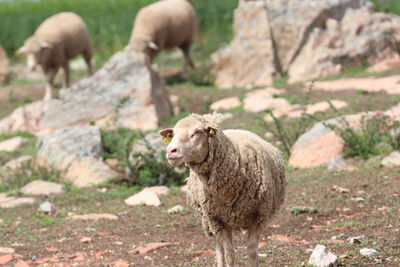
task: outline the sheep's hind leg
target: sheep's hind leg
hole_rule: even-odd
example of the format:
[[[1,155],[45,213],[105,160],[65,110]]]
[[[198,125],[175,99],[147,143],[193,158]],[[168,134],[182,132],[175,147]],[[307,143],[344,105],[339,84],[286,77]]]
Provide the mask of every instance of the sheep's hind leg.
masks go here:
[[[219,242],[222,242],[224,253],[225,258],[225,262],[228,267],[230,267],[234,266],[234,259],[235,255],[234,254],[234,250],[232,240],[232,231],[224,228],[222,229],[221,229],[219,234],[218,235]]]
[[[259,233],[257,229],[257,227],[254,223],[254,225],[250,226],[248,230],[248,242],[247,246],[248,262],[248,266],[251,267],[258,267],[259,265],[258,253],[258,249]]]
[[[190,56],[190,49],[191,43],[189,42],[185,42],[179,46],[185,58],[184,72],[186,73],[187,71],[187,66],[190,66],[193,70],[195,66]]]
[[[83,54],[84,59],[87,66],[88,72],[89,77],[93,73],[92,70],[91,57],[91,52],[89,50],[85,50]]]
[[[224,267],[225,263],[224,258],[224,251],[222,242],[217,237],[216,242],[216,250],[215,248],[216,253],[217,267]]]

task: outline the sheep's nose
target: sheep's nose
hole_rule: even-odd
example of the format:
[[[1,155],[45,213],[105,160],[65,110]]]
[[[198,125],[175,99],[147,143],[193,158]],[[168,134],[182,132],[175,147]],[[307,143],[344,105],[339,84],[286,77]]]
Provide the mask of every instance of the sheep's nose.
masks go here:
[[[171,155],[178,153],[177,152],[177,148],[175,147],[169,147],[167,150],[168,154]]]

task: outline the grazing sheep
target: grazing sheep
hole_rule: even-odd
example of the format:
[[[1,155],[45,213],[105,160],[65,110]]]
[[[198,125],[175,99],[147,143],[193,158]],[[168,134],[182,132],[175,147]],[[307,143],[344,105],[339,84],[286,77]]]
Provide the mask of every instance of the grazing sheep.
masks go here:
[[[26,54],[28,69],[33,70],[39,65],[41,66],[47,81],[45,99],[51,99],[51,91],[54,86],[54,79],[60,67],[63,69],[65,78],[65,86],[69,87],[69,60],[82,53],[88,68],[89,76],[92,72],[91,61],[91,53],[90,42],[86,25],[82,19],[77,14],[70,12],[64,12],[52,16],[48,18],[38,27],[33,36],[27,39],[24,44],[17,52],[17,54]]]
[[[170,49],[176,47],[180,48],[185,58],[185,70],[188,66],[195,68],[190,56],[190,47],[192,43],[194,34],[198,29],[198,25],[194,8],[191,2],[187,0],[162,0],[149,5],[141,9],[136,16],[130,40],[130,44],[134,50],[146,53],[151,63],[161,50]]]
[[[243,229],[248,230],[248,242],[247,246],[249,266],[258,266],[258,245],[259,235],[284,201],[286,182],[285,178],[284,163],[280,151],[253,133],[243,130],[221,130],[218,125],[222,115],[214,114],[201,115],[193,114],[186,118],[180,120],[173,129],[166,129],[158,132],[166,142],[170,142],[167,148],[167,159],[171,165],[176,166],[185,163],[190,169],[190,175],[188,181],[188,199],[191,205],[196,209],[202,220],[202,225],[207,235],[216,237],[216,251],[217,267],[223,267],[225,262],[229,267],[234,265],[234,251],[232,243],[232,231]]]

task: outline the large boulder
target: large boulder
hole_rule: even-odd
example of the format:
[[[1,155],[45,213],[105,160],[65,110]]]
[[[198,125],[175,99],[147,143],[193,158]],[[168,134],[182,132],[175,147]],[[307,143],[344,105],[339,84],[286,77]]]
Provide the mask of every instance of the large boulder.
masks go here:
[[[364,120],[375,117],[380,117],[383,115],[390,117],[392,120],[396,121],[400,120],[400,104],[384,112],[381,111],[367,112],[339,117],[315,124],[312,128],[298,138],[298,139],[291,148],[291,155],[289,159],[289,164],[294,167],[303,168],[317,167],[329,163],[331,159],[343,153],[345,148],[343,139],[328,125],[339,127],[345,127],[349,126],[355,130],[359,129],[363,121]]]
[[[213,55],[217,77],[216,82],[219,87],[253,87],[271,84],[274,74],[288,74],[291,82],[301,81],[340,72],[345,64],[359,64],[365,59],[371,64],[393,56],[396,52],[396,44],[400,37],[400,18],[394,15],[373,12],[371,1],[365,0],[329,0],[309,1],[287,0],[241,0],[234,14],[234,37],[230,44],[220,50]]]
[[[102,126],[112,128],[120,126],[137,129],[148,130],[156,128],[160,120],[171,115],[171,108],[163,79],[149,66],[144,55],[127,49],[117,53],[98,71],[90,77],[81,80],[69,88],[60,91],[60,98],[32,103],[17,109],[8,117],[0,121],[0,132],[7,132],[26,131],[40,135],[47,134],[68,126],[85,125],[92,123]]]
[[[267,85],[272,83],[272,78],[275,72],[274,62],[273,45],[270,28],[265,8],[264,1],[242,1],[234,14],[234,38],[230,44],[219,51],[212,56],[217,74],[216,79],[216,83],[220,88],[241,87],[253,87]]]
[[[103,162],[100,154],[103,149],[101,141],[100,129],[96,126],[87,127],[75,126],[73,127],[65,128],[57,131],[50,135],[45,137],[41,137],[38,144],[38,150],[36,158],[36,165],[54,169],[59,171],[63,180],[70,182],[76,186],[83,187],[102,183],[111,178],[114,178],[118,175]]]
[[[0,82],[5,81],[8,75],[10,70],[9,69],[9,63],[7,55],[5,51],[0,44]]]

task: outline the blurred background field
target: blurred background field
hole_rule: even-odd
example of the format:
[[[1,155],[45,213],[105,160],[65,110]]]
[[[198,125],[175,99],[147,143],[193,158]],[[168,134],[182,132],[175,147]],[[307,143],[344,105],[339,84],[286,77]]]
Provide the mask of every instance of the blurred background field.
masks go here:
[[[97,66],[101,65],[105,61],[114,53],[123,47],[128,43],[133,25],[133,21],[140,8],[150,3],[155,2],[154,0],[15,0],[11,1],[0,1],[0,43],[12,59],[16,50],[21,47],[25,39],[33,34],[35,30],[44,19],[56,13],[64,11],[73,11],[80,15],[85,21],[88,26]],[[232,19],[233,11],[237,4],[237,1],[229,0],[194,0],[194,2],[203,34],[203,41],[207,43],[204,53],[208,55],[212,52],[218,49],[221,43],[230,41],[232,34]],[[198,43],[193,47],[194,57],[202,57],[203,51],[199,51],[200,47]]]

